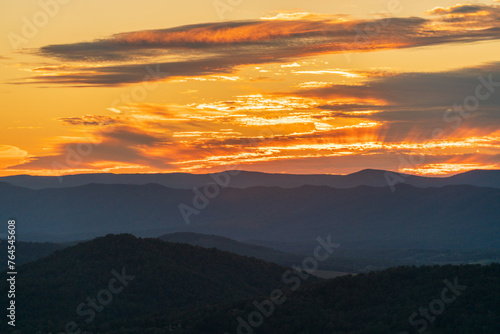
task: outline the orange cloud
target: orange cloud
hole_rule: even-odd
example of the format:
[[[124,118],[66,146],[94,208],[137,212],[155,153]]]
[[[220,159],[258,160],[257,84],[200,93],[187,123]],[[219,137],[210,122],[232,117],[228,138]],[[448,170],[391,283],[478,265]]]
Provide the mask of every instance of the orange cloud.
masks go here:
[[[122,33],[90,42],[55,45],[48,45],[32,52],[44,57],[56,58],[65,62],[61,66],[36,68],[35,73],[41,73],[22,83],[45,83],[105,86],[112,86],[142,82],[147,73],[146,68],[158,66],[162,71],[152,79],[159,81],[183,78],[233,74],[239,66],[273,63],[290,63],[300,58],[323,54],[365,52],[453,43],[461,43],[499,39],[499,6],[473,5],[461,5],[448,8],[436,8],[428,13],[438,18],[430,19],[416,17],[406,18],[391,18],[368,20],[358,20],[346,17],[317,15],[306,13],[285,13],[256,21],[240,21],[182,26],[173,28]],[[338,73],[349,77],[354,73]],[[82,61],[93,65],[82,66]],[[67,65],[77,61],[78,65]]]
[[[416,141],[410,133],[389,140],[384,133],[387,127],[398,126],[386,121],[371,120],[378,114],[364,111],[369,105],[337,105],[350,116],[331,116],[318,101],[295,97],[277,97],[261,95],[247,95],[229,101],[183,106],[152,104],[139,104],[121,107],[122,113],[112,117],[111,123],[106,116],[90,115],[61,119],[64,123],[87,131],[91,129],[86,140],[62,139],[50,156],[34,157],[24,163],[9,167],[11,171],[29,171],[42,174],[109,171],[119,172],[136,171],[146,172],[218,170],[237,165],[247,169],[264,164],[273,165],[279,161],[286,161],[291,164],[313,159],[347,159],[353,163],[375,157],[385,161],[390,157],[398,162],[396,155],[426,155],[426,165],[412,166],[414,173],[444,172],[445,168],[438,169],[432,164],[443,164],[457,157],[462,157],[482,151],[485,167],[495,164],[484,159],[500,153],[500,132],[482,135],[469,129],[454,137],[435,140],[420,137]],[[476,165],[482,160],[475,160]]]

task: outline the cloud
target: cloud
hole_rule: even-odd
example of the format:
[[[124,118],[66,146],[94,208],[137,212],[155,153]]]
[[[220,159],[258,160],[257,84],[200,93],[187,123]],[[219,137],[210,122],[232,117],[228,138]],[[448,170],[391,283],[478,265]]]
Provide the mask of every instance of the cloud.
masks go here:
[[[28,156],[27,152],[18,148],[14,146],[6,145],[0,145],[0,159],[19,159],[24,158]]]
[[[500,123],[500,115],[497,108],[500,103],[500,62],[475,67],[435,73],[403,73],[367,79],[354,85],[335,84],[305,87],[291,92],[281,93],[285,96],[300,96],[318,101],[318,108],[329,112],[315,117],[372,121],[381,124],[377,129],[375,138],[384,142],[425,142],[433,139],[433,131],[438,128],[444,131],[443,135],[450,138],[467,138],[473,136],[488,136],[496,133]]]
[[[54,171],[64,173],[90,171],[147,171],[195,171],[218,170],[238,165],[246,169],[268,166],[267,170],[286,171],[304,171],[313,164],[322,165],[315,172],[346,172],[368,167],[386,168],[399,165],[398,156],[426,154],[425,165],[413,166],[410,172],[423,173],[461,170],[479,164],[486,166],[499,166],[498,162],[488,160],[500,153],[500,140],[498,107],[500,100],[499,94],[492,94],[456,129],[447,132],[443,138],[433,138],[430,132],[438,126],[448,130],[453,124],[442,119],[445,112],[474,94],[479,83],[478,77],[491,82],[494,89],[500,89],[500,62],[474,67],[434,73],[389,73],[378,72],[374,75],[345,71],[328,66],[328,71],[342,75],[359,74],[356,85],[309,82],[290,92],[234,96],[230,99],[205,101],[189,105],[157,104],[137,104],[115,107],[115,115],[90,115],[60,118],[61,123],[74,127],[79,138],[60,138],[50,155],[33,157],[10,167],[9,171],[21,171],[49,173]],[[103,77],[98,73],[122,73],[129,76],[130,64],[111,63],[104,66],[82,67],[69,65],[45,66],[36,70],[46,73],[62,71],[80,72],[88,71],[88,76],[96,83],[107,84],[109,78]],[[242,62],[269,61],[254,59],[251,51],[243,56],[211,55],[220,58],[218,63],[213,58],[191,59],[180,63],[203,63],[204,70],[215,73],[223,68],[228,71]],[[180,68],[179,74],[188,72],[190,68]],[[142,77],[147,71],[142,63]],[[228,59],[233,59],[234,63],[222,63]],[[471,156],[478,159],[471,162]]]
[[[129,126],[118,126],[114,127],[102,128],[93,132],[88,136],[78,141],[62,142],[56,146],[53,154],[45,156],[32,157],[21,163],[8,167],[9,170],[51,170],[56,172],[76,170],[99,170],[119,166],[131,166],[164,169],[168,169],[170,159],[168,155],[151,154],[151,150],[158,149],[167,143],[169,139]]]
[[[235,66],[245,64],[252,64],[260,61],[249,55],[243,55],[239,58],[221,57],[214,57],[206,59],[186,61],[143,64],[131,64],[81,68],[76,72],[72,71],[68,73],[63,71],[53,75],[45,75],[35,76],[31,78],[31,82],[42,83],[67,84],[85,86],[113,86],[138,83],[148,81],[160,81],[174,77],[193,77],[224,73],[229,74]],[[259,62],[266,63],[265,59]]]
[[[163,137],[149,133],[147,133],[140,129],[136,129],[131,127],[121,126],[121,127],[114,129],[106,134],[107,139],[111,140],[111,139],[115,140],[120,143],[128,145],[144,145],[150,147],[161,143],[165,143],[167,140]]]
[[[456,28],[469,28],[488,26],[491,28],[497,27],[498,21],[500,18],[500,6],[491,6],[479,4],[460,4],[446,8],[442,7],[437,7],[427,12],[427,14],[437,16],[440,18],[437,20],[448,24],[452,24],[456,23]]]
[[[478,157],[477,163],[488,165],[500,164],[487,160],[500,153],[500,132],[497,127],[498,119],[485,112],[481,129],[473,127],[477,119],[472,117],[450,136],[435,139],[427,132],[443,123],[442,116],[445,109],[439,107],[411,109],[403,105],[382,105],[363,103],[329,103],[329,99],[276,95],[240,95],[231,100],[185,105],[137,104],[119,107],[122,112],[112,117],[113,122],[107,122],[107,116],[89,115],[60,120],[78,130],[79,138],[62,138],[49,155],[33,157],[7,169],[11,171],[48,174],[88,172],[121,172],[198,171],[219,170],[236,166],[250,170],[265,165],[267,170],[284,170],[296,172],[316,163],[322,166],[315,172],[349,172],[365,167],[397,169],[399,162],[398,156],[425,154],[425,165],[414,167],[414,173],[441,172],[448,166],[452,171],[470,164],[464,157],[474,155]]]
[[[17,147],[9,145],[0,145],[0,168],[5,168],[11,165],[17,164],[21,163],[26,160],[29,156],[28,152],[25,151]]]
[[[487,64],[483,66],[438,73],[409,73],[386,75],[379,78],[367,78],[356,86],[340,85],[322,85],[286,93],[243,95],[231,99],[186,105],[138,104],[119,107],[115,116],[91,115],[59,119],[65,124],[70,125],[90,135],[80,139],[63,138],[50,156],[33,157],[24,163],[11,167],[15,171],[53,171],[55,166],[66,166],[63,172],[102,171],[129,171],[129,167],[141,171],[197,171],[218,170],[238,165],[249,170],[265,164],[271,168],[283,168],[285,161],[290,165],[287,171],[297,171],[314,162],[325,164],[346,161],[343,169],[335,167],[335,171],[353,171],[354,166],[380,168],[379,161],[392,161],[387,167],[399,164],[398,156],[426,155],[425,165],[412,166],[415,173],[442,172],[449,168],[450,172],[471,165],[464,157],[473,155],[478,157],[477,163],[493,166],[499,164],[486,160],[500,153],[498,94],[494,94],[455,129],[442,118],[445,112],[475,92],[479,75],[492,82],[494,89],[500,89],[500,72],[498,64]],[[437,126],[446,130],[444,136],[434,139],[432,132]],[[75,159],[74,152],[81,152]]]
[[[482,5],[462,4],[461,5],[457,5],[445,8],[443,7],[437,7],[427,12],[427,13],[432,15],[455,14],[472,14],[477,13],[483,10],[490,10],[493,8],[491,7]]]
[[[113,86],[143,82],[150,68],[161,68],[160,72],[149,80],[161,81],[177,77],[190,77],[234,73],[239,66],[272,63],[290,63],[299,58],[329,53],[371,52],[381,50],[417,47],[450,43],[463,43],[500,38],[500,21],[496,19],[478,21],[477,16],[484,11],[493,15],[499,11],[498,6],[482,6],[480,12],[474,12],[473,6],[444,9],[435,9],[430,13],[438,16],[432,20],[417,17],[359,20],[336,16],[287,15],[253,21],[241,21],[192,25],[163,29],[120,33],[109,37],[88,42],[44,46],[31,52],[44,57],[71,63],[78,63],[78,66],[63,65],[35,70],[35,75],[22,83],[48,83],[83,86]],[[462,23],[446,22],[444,15],[475,14],[475,17],[461,17]]]
[[[96,115],[87,115],[82,117],[77,117],[59,118],[58,120],[65,124],[72,125],[97,126],[103,126],[113,124],[117,122],[117,119],[113,117]]]
[[[355,26],[365,21],[339,22],[309,20],[283,20],[212,23],[183,26],[167,29],[131,32],[114,35],[107,39],[96,40],[92,42],[45,46],[36,51],[40,56],[58,58],[64,60],[94,61],[99,60],[126,60],[130,55],[138,57],[149,57],[159,50],[164,50],[176,53],[186,53],[186,51],[208,53],[212,52],[225,53],[226,48],[245,48],[250,50],[249,46],[256,46],[276,48],[292,48],[305,47],[309,45],[313,48],[322,47],[328,47],[335,51],[335,46],[330,44],[336,38],[347,35],[352,37],[356,36]],[[423,23],[425,19],[394,19],[385,25],[404,27]]]
[[[373,101],[379,101],[378,105],[385,105],[416,108],[433,107],[449,107],[457,103],[461,103],[470,95],[475,95],[477,86],[484,82],[491,82],[492,89],[500,89],[500,63],[493,63],[475,67],[435,73],[404,73],[367,80],[362,83],[354,85],[332,85],[316,88],[299,90],[285,95],[293,94],[305,97],[313,98],[332,99],[336,98],[343,99],[352,99],[369,104]],[[482,106],[498,106],[500,102],[500,94],[489,94],[489,98],[481,102]],[[485,87],[480,93],[489,93]],[[479,82],[478,77],[483,78]]]

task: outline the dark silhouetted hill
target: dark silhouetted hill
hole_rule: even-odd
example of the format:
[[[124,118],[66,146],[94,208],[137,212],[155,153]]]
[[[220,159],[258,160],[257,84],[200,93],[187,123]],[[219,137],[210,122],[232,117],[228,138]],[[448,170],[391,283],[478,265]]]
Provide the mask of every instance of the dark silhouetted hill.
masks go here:
[[[16,285],[17,318],[16,329],[18,333],[34,333],[38,331],[58,333],[65,332],[65,325],[73,321],[83,330],[99,332],[112,328],[118,323],[132,322],[146,327],[158,324],[147,320],[156,317],[165,317],[183,310],[194,310],[217,303],[268,294],[271,290],[283,286],[281,275],[287,269],[274,264],[217,250],[176,243],[169,243],[156,239],[139,239],[129,235],[110,235],[58,251],[47,257],[19,267]],[[4,278],[0,284],[0,290],[5,291],[0,298],[1,303],[6,306],[7,283]],[[94,298],[103,309],[91,307],[87,298]],[[94,319],[88,323],[90,309],[96,310]],[[81,303],[85,303],[80,310],[83,316],[76,310]],[[5,316],[0,325],[5,328]],[[113,291],[109,302],[109,291]]]
[[[383,271],[342,277],[305,286],[287,295],[283,304],[275,307],[271,315],[260,322],[252,322],[262,325],[254,327],[249,326],[249,315],[257,309],[250,300],[212,309],[208,312],[191,313],[180,316],[176,320],[183,325],[177,334],[228,333],[236,333],[239,326],[238,318],[243,319],[248,325],[240,327],[241,333],[254,333],[271,334],[283,332],[297,334],[333,333],[340,334],[434,333],[439,334],[464,333],[474,333],[493,334],[500,333],[500,264],[493,264],[489,266],[470,265],[464,266],[403,267],[393,268]]]

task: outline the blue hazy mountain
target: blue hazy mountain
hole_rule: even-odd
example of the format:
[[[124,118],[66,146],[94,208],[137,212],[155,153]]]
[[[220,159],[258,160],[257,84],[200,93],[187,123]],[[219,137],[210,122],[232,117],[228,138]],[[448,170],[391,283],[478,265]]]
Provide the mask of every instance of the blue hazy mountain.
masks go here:
[[[203,207],[198,203],[200,195],[192,190],[168,188],[157,184],[139,185],[113,185],[93,184],[69,188],[32,190],[0,182],[0,219],[5,220],[15,218],[18,222],[18,234],[24,241],[60,241],[83,240],[110,233],[131,233],[141,236],[154,236],[176,232],[192,232],[218,235],[240,240],[257,240],[283,242],[314,242],[316,238],[331,235],[335,241],[349,247],[400,249],[497,249],[500,236],[500,189],[465,186],[446,186],[438,188],[418,188],[407,185],[399,185],[394,193],[387,188],[361,186],[349,189],[339,189],[323,186],[306,186],[290,189],[274,187],[256,187],[244,189],[224,188],[217,196],[202,203]],[[180,209],[181,204],[190,210],[190,224],[187,224]]]
[[[348,175],[327,175],[323,174],[311,175],[276,174],[242,171],[235,175],[230,175],[228,171],[225,174],[230,176],[228,186],[234,188],[245,188],[257,186],[264,186],[288,188],[293,188],[305,185],[327,186],[337,188],[351,188],[363,185],[377,187],[388,187],[388,181],[402,183],[419,187],[440,187],[448,185],[472,185],[476,186],[500,188],[500,170],[475,170],[448,177],[426,177],[395,173],[381,170],[367,169]],[[180,189],[190,189],[203,186],[214,181],[214,177],[221,177],[220,173],[206,174],[171,173],[167,174],[86,174],[70,175],[62,177],[21,175],[1,177],[0,182],[5,182],[15,185],[33,189],[74,187],[92,183],[105,184],[119,184],[142,185],[153,183]]]

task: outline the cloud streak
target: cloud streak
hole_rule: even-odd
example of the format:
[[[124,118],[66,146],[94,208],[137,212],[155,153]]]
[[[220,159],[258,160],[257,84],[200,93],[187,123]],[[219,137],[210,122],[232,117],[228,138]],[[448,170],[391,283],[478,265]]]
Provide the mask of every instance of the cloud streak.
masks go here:
[[[54,84],[72,87],[109,87],[135,84],[146,80],[169,81],[181,93],[196,93],[179,99],[183,104],[159,103],[116,104],[110,109],[113,113],[58,118],[59,122],[73,129],[74,137],[58,137],[44,155],[34,156],[10,146],[0,147],[0,158],[9,158],[10,171],[18,173],[137,172],[187,171],[196,172],[219,170],[233,166],[279,172],[348,172],[366,167],[398,170],[400,155],[426,155],[425,164],[406,167],[406,172],[426,174],[460,171],[481,166],[488,168],[500,165],[500,139],[498,106],[500,102],[500,62],[438,72],[393,73],[382,68],[344,69],[324,57],[317,60],[312,57],[330,54],[391,50],[500,39],[500,7],[474,4],[431,9],[425,17],[416,17],[357,20],[347,16],[329,16],[304,13],[282,13],[259,20],[209,23],[146,31],[126,32],[88,42],[45,46],[30,52],[44,58],[44,62],[30,69],[32,77],[15,82],[19,84]],[[479,94],[488,94],[466,118],[454,107]],[[226,92],[204,91],[193,82],[227,81],[218,85],[231,88]],[[432,130],[444,128],[444,136],[433,137]],[[285,86],[270,82],[282,80]]]
[[[89,86],[113,86],[140,82],[144,80],[145,68],[159,66],[164,74],[153,78],[160,81],[175,77],[186,77],[233,73],[240,66],[294,61],[298,58],[324,54],[361,52],[418,47],[451,43],[463,43],[496,39],[500,38],[499,6],[482,6],[437,8],[428,13],[436,18],[430,19],[416,17],[357,20],[346,17],[304,15],[285,20],[280,18],[218,23],[211,23],[183,26],[173,28],[122,33],[90,42],[54,45],[48,45],[30,52],[46,58],[51,58],[64,62],[77,63],[78,67],[57,67],[34,70],[36,74],[24,83],[47,83]],[[449,15],[460,15],[460,23],[450,19]]]
[[[491,80],[492,88],[500,89],[500,65],[495,63],[477,67],[437,73],[407,73],[387,75],[380,78],[369,78],[356,85],[330,85],[325,87],[302,89],[286,93],[247,95],[238,96],[233,99],[185,105],[137,104],[119,107],[124,112],[113,116],[88,115],[80,117],[60,118],[61,122],[89,132],[89,137],[101,137],[100,144],[76,166],[79,171],[108,171],[118,167],[152,171],[198,171],[219,170],[227,166],[241,165],[248,169],[265,164],[274,168],[283,168],[281,161],[286,161],[288,171],[302,172],[302,167],[315,162],[322,164],[344,161],[343,168],[368,163],[373,167],[384,161],[386,168],[398,169],[398,155],[426,155],[425,165],[415,165],[410,172],[425,174],[461,171],[473,166],[500,166],[500,139],[498,107],[500,100],[497,94],[493,94],[457,128],[443,117],[454,105],[473,93],[478,84],[478,76]],[[27,162],[11,167],[12,170],[48,170],[55,163],[65,163],[69,151],[77,151],[79,144],[93,142],[85,138],[78,141],[65,139],[50,156],[32,158]],[[433,138],[430,134],[437,126],[447,130],[445,137]]]
[[[356,85],[332,85],[296,91],[292,94],[308,97],[319,97],[325,99],[341,98],[346,99],[350,98],[367,102],[373,100],[380,101],[385,105],[419,107],[448,107],[463,100],[466,96],[474,94],[478,83],[478,77],[482,77],[482,80],[491,81],[491,85],[496,85],[500,80],[500,63],[493,63],[476,67],[436,73],[404,73],[372,79]],[[497,106],[500,102],[500,95],[494,94],[489,97],[482,105]]]

